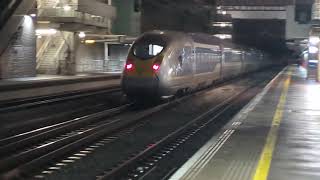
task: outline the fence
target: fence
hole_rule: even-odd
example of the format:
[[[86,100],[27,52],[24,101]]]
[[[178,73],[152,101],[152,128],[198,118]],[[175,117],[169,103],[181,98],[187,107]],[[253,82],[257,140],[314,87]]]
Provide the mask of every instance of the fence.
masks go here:
[[[108,60],[94,60],[88,61],[84,63],[78,63],[77,66],[77,72],[91,72],[95,73],[104,72],[120,72],[123,70],[125,62],[125,60],[115,59],[110,59]]]

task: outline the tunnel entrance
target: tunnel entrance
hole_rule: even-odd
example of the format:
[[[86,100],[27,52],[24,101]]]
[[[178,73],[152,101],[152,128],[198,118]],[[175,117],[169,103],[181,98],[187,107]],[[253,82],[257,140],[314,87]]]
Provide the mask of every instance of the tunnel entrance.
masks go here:
[[[269,20],[243,19],[233,19],[233,24],[234,28],[232,33],[234,42],[238,44],[243,44],[252,47],[256,47],[263,50],[274,53],[282,53],[287,50],[285,41],[286,25],[285,20],[277,20],[273,19]]]

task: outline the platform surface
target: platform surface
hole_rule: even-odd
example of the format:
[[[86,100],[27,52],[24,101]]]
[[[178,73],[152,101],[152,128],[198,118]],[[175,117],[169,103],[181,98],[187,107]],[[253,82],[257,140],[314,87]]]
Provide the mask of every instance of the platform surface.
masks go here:
[[[0,103],[4,101],[8,101],[20,99],[37,97],[42,96],[48,96],[56,94],[66,93],[80,91],[85,91],[99,89],[114,88],[120,86],[120,81],[121,73],[106,73],[92,74],[86,73],[88,74],[80,74],[72,76],[45,75],[39,75],[36,77],[16,78],[10,79],[0,80]]]
[[[169,179],[173,180],[184,179],[207,180],[316,180],[320,180],[320,84],[312,80],[306,80],[306,73],[304,69],[294,66],[290,66],[285,69],[258,95],[244,108],[224,127],[220,133],[215,136],[206,144]]]
[[[120,77],[121,73],[95,73],[97,74],[89,73],[81,73],[83,74],[79,74],[70,76],[64,75],[48,75],[40,74],[34,77],[13,78],[9,79],[4,79],[0,80],[0,87],[11,86],[20,85],[24,85],[28,84],[33,83],[33,84],[41,82],[54,82],[52,81],[60,82],[68,80],[82,80],[100,78],[115,78],[115,79]]]

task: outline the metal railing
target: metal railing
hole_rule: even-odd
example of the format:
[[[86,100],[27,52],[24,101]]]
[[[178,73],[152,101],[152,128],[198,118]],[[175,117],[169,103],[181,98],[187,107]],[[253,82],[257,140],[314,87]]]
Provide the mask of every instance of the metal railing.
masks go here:
[[[295,1],[293,0],[218,0],[217,3],[218,5],[225,6],[283,6],[294,5],[295,3]]]
[[[48,49],[49,47],[53,42],[53,36],[46,36],[44,41],[41,45],[41,47],[37,50],[36,57],[37,69],[38,69],[41,63],[40,62],[44,59],[42,58],[44,54]]]
[[[108,72],[122,72],[123,69],[125,64],[125,59],[108,59],[105,65],[105,70]]]
[[[222,9],[224,10],[235,11],[285,11],[286,9],[286,7],[282,6],[222,6],[221,10]]]
[[[47,39],[44,45],[43,43],[43,47],[40,48],[40,52],[37,53],[37,69],[39,69],[42,64],[46,61],[49,60],[53,62],[53,67],[48,68],[56,70],[55,74],[57,74],[61,65],[61,62],[66,60],[66,53],[69,47],[68,42],[71,42],[72,40],[73,34],[71,33],[67,33],[61,32],[61,34],[59,38],[60,39],[57,43],[57,37],[48,37],[48,41]],[[58,46],[55,52],[51,58],[49,59],[45,59],[44,56],[48,49],[51,48],[48,46],[54,43],[55,43],[57,47]],[[46,45],[46,49],[45,47]]]
[[[81,62],[77,64],[77,72],[122,72],[123,68],[124,68],[125,60],[115,59],[109,59],[107,60],[92,60],[84,62]]]
[[[65,18],[64,20],[67,21],[76,22],[91,25],[99,26],[103,27],[107,27],[108,25],[108,23],[107,18],[102,17],[98,16],[91,15],[87,13],[79,12],[73,9],[69,10],[66,10],[62,8],[41,8],[39,9],[38,10],[38,17],[39,19],[54,18]],[[64,19],[59,19],[59,21],[64,21],[62,20]]]

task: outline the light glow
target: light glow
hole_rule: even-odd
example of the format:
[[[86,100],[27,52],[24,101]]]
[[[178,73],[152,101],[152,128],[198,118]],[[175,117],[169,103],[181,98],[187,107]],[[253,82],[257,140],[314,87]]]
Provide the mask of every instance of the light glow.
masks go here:
[[[156,71],[159,70],[160,66],[159,64],[158,64],[154,64],[152,68],[154,68],[152,69]]]
[[[66,11],[70,11],[71,10],[71,6],[67,5],[66,5],[62,8]]]
[[[309,39],[310,44],[312,45],[316,45],[320,42],[320,38],[316,36],[311,36]]]
[[[213,36],[220,38],[221,39],[231,39],[232,37],[232,35],[228,34],[217,34]]]
[[[313,54],[318,52],[319,49],[317,47],[311,46],[309,48],[309,53]]]
[[[53,35],[57,33],[57,30],[55,29],[37,29],[36,31],[36,35],[40,36],[45,35]]]
[[[133,68],[133,64],[131,63],[127,64],[126,63],[126,68],[127,70],[131,70]]]
[[[216,27],[232,27],[232,23],[226,22],[220,22],[218,23],[213,23],[213,26]]]
[[[78,38],[85,38],[86,36],[87,35],[83,32],[80,32],[78,36],[80,37]]]
[[[318,63],[318,60],[309,60],[310,63]]]

